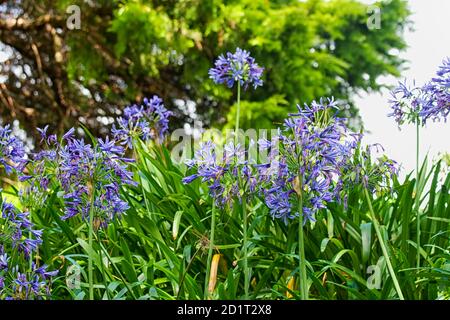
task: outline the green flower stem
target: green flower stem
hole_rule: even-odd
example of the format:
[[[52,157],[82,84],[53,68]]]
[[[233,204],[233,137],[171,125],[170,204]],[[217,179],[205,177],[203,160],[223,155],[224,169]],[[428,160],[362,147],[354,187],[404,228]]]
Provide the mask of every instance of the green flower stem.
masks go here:
[[[242,198],[243,223],[243,252],[244,258],[243,256],[244,268],[244,294],[245,300],[249,300],[249,295],[250,275],[248,265],[248,219],[246,207],[246,203],[247,201],[245,195],[243,195]]]
[[[300,296],[302,300],[308,300],[308,288],[307,281],[306,262],[304,246],[304,240],[303,217],[303,201],[301,191],[298,195],[299,222],[298,231],[298,235],[299,257],[299,278]],[[299,190],[302,190],[302,181],[300,181],[299,186]]]
[[[416,119],[416,174],[415,195],[415,199],[416,221],[416,234],[417,238],[416,242],[417,246],[417,256],[416,267],[420,269],[420,244],[421,240],[420,235],[420,213],[419,209],[420,205],[419,184],[420,177],[419,168],[420,138],[420,129],[419,116]]]
[[[237,108],[235,124],[235,145],[237,145],[238,141],[239,128],[240,112],[240,83],[237,87]]]
[[[209,296],[209,282],[210,272],[212,260],[212,256],[214,248],[215,226],[215,218],[216,214],[214,199],[213,202],[211,213],[211,227],[209,243],[208,256],[207,263],[207,267],[205,280],[204,293],[204,299],[206,300]]]
[[[394,271],[387,249],[387,247],[382,236],[380,228],[379,223],[376,217],[373,209],[372,204],[367,188],[364,188],[365,195],[367,200],[372,221],[383,253],[383,255],[386,261],[388,269],[394,284],[395,289],[400,299],[401,300],[405,300],[397,278]]]
[[[89,216],[89,220],[88,243],[89,247],[91,250],[89,254],[88,255],[88,271],[89,293],[89,298],[90,300],[94,300],[93,276],[93,259],[92,255],[93,249],[92,244],[93,246],[93,227],[94,209],[95,191],[92,185],[92,192],[90,204]]]
[[[244,267],[243,266],[244,272],[244,298],[248,301],[249,297],[250,275],[248,265],[248,219],[246,207],[246,198],[245,193],[242,197],[242,203],[243,225],[243,255],[244,255],[243,259]],[[238,136],[239,138],[239,131],[240,109],[240,95],[241,87],[238,83],[237,90],[237,108],[235,124],[235,145],[237,145],[239,141]]]

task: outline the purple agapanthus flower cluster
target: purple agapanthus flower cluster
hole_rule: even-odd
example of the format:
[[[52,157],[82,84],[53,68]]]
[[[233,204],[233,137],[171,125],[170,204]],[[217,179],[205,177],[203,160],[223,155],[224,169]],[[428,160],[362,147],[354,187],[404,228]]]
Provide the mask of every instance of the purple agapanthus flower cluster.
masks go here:
[[[425,123],[428,119],[432,119],[434,121],[439,120],[443,118],[445,122],[450,112],[450,56],[444,60],[442,65],[437,72],[437,76],[424,86],[423,90],[426,92],[426,96],[420,115]]]
[[[39,267],[32,261],[33,257],[33,252],[36,252],[38,247],[42,242],[41,238],[42,234],[42,230],[35,230],[27,212],[22,212],[10,203],[2,201],[1,205],[0,228],[0,299],[37,299],[49,295],[51,277],[58,273],[54,271],[48,273],[46,265]]]
[[[10,128],[10,124],[5,126],[0,126],[0,166],[3,166],[8,174],[14,170],[21,171],[26,162],[25,155],[25,151],[24,146],[21,140],[20,140],[12,134],[12,130]]]
[[[56,175],[58,164],[58,156],[57,152],[59,145],[56,134],[47,134],[49,126],[48,125],[43,128],[38,128],[41,138],[40,142],[43,149],[35,153],[31,153],[27,166],[28,172],[19,174],[19,181],[24,182],[24,186],[19,193],[23,205],[30,208],[39,208],[43,206],[47,198],[49,185]],[[71,134],[75,131],[71,128]]]
[[[440,67],[435,78],[421,88],[414,85],[408,86],[406,82],[400,84],[391,93],[393,97],[390,101],[392,112],[388,115],[395,118],[396,122],[400,125],[404,123],[414,123],[419,120],[424,124],[431,118],[433,121],[446,120],[450,112],[450,58],[447,58]]]
[[[251,57],[248,51],[237,48],[235,53],[228,52],[225,56],[221,54],[215,62],[215,67],[209,70],[209,76],[216,84],[226,84],[229,88],[233,87],[235,81],[246,89],[251,84],[255,89],[259,86],[262,86],[263,82],[261,78],[263,72],[263,68],[258,66],[254,58]]]
[[[280,130],[278,136],[270,142],[264,140],[259,142],[262,149],[269,148],[269,162],[258,166],[261,188],[264,195],[264,199],[273,217],[282,218],[285,222],[299,216],[299,199],[302,199],[302,213],[304,223],[315,220],[314,215],[321,209],[325,208],[327,203],[336,200],[337,193],[335,189],[340,177],[341,169],[357,146],[357,135],[352,134],[347,128],[343,119],[336,118],[333,109],[338,108],[336,103],[332,98],[325,101],[321,99],[320,102],[313,102],[310,106],[298,107],[298,113],[292,115],[285,121],[284,130]]]
[[[60,141],[53,135],[48,135],[46,127],[40,130],[42,140],[47,148],[33,155],[29,165],[32,175],[23,176],[19,179],[28,183],[28,187],[22,194],[23,202],[35,207],[44,202],[48,191],[49,184],[54,183],[62,187],[65,207],[65,212],[61,219],[65,220],[78,215],[85,219],[89,216],[92,202],[94,218],[97,227],[106,227],[109,222],[124,213],[129,207],[126,201],[121,198],[120,189],[122,185],[136,185],[128,168],[129,163],[135,161],[125,157],[125,148],[115,140],[98,138],[93,144],[86,143],[84,139],[77,139],[73,128],[63,135]]]
[[[172,114],[172,112],[166,109],[161,98],[155,95],[150,99],[144,98],[142,105],[135,105],[129,106],[124,109],[123,116],[117,119],[117,127],[114,123],[112,130],[112,133],[115,139],[121,142],[131,148],[133,147],[132,142],[134,138],[140,138],[145,141],[150,139],[158,141],[162,141],[168,132],[169,126],[169,118]]]
[[[44,265],[39,267],[33,262],[31,264],[31,269],[28,269],[29,263],[25,263],[26,267],[16,263],[18,259],[10,255],[5,251],[4,247],[0,245],[0,299],[9,300],[31,300],[40,299],[50,296],[51,281],[53,277],[57,275],[59,271],[47,271],[48,266]]]
[[[2,243],[7,243],[18,252],[24,255],[28,259],[42,241],[41,239],[42,231],[33,229],[33,225],[30,220],[28,212],[20,212],[13,204],[6,202],[2,202],[1,205],[0,229],[1,231],[0,235]]]
[[[232,205],[234,199],[241,201],[243,194],[250,195],[257,190],[257,179],[255,175],[254,167],[246,158],[246,153],[243,147],[239,144],[236,145],[232,142],[225,145],[223,150],[219,150],[218,146],[211,141],[200,144],[199,148],[195,153],[194,158],[186,161],[188,168],[193,169],[197,172],[184,178],[183,183],[190,183],[198,178],[207,183],[209,188],[210,194],[217,206],[222,207],[228,205]]]
[[[128,169],[127,163],[132,162],[132,160],[124,157],[124,148],[108,138],[104,140],[98,138],[98,144],[93,146],[82,140],[66,134],[58,151],[59,165],[57,177],[64,191],[64,196],[66,211],[62,219],[67,219],[77,215],[87,218],[90,212],[92,200],[94,205],[94,218],[98,226],[104,227],[112,220],[118,217],[128,209],[128,203],[122,199],[120,192],[121,185],[135,185],[131,173]]]

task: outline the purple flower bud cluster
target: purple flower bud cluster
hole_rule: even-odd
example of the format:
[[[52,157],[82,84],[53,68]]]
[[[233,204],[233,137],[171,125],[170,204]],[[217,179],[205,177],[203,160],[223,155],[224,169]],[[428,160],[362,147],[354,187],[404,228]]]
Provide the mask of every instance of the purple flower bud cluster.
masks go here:
[[[199,148],[195,153],[194,158],[185,161],[189,169],[195,169],[196,173],[183,178],[183,183],[188,184],[199,178],[208,184],[210,194],[218,207],[223,207],[227,205],[231,205],[234,199],[242,200],[242,194],[248,195],[256,192],[257,180],[254,168],[246,159],[246,154],[243,147],[239,144],[235,145],[231,142],[225,145],[222,151],[211,140],[205,143],[201,143]],[[222,156],[218,155],[222,152]]]
[[[342,171],[342,180],[347,187],[354,187],[358,185],[361,185],[369,191],[373,193],[376,192],[380,193],[386,190],[393,191],[392,180],[399,172],[399,166],[397,162],[388,158],[384,153],[383,155],[384,149],[380,144],[372,144],[360,149],[357,155],[356,155],[345,164]]]
[[[22,171],[23,167],[26,163],[24,147],[22,141],[13,135],[9,125],[3,126],[5,127],[0,126],[0,167],[3,166],[7,174],[9,174],[14,170],[18,171]]]
[[[255,89],[259,86],[262,86],[263,82],[261,78],[263,72],[263,68],[258,66],[254,58],[251,57],[248,51],[237,48],[235,53],[227,52],[225,56],[221,54],[215,62],[215,67],[209,70],[209,76],[215,83],[220,84],[224,83],[230,88],[232,88],[235,82],[246,89],[251,84]]]
[[[49,295],[50,286],[49,281],[58,272],[47,272],[47,266],[36,267],[35,263],[31,263],[33,252],[36,252],[38,247],[42,242],[41,238],[42,234],[42,230],[35,230],[27,212],[21,212],[9,202],[1,202],[0,230],[0,299],[37,299]],[[32,267],[30,271],[30,262]]]
[[[269,209],[272,216],[287,221],[299,216],[299,200],[302,200],[302,213],[305,222],[315,220],[314,216],[321,209],[325,208],[327,203],[336,200],[337,193],[336,188],[341,177],[341,168],[347,161],[357,146],[357,136],[348,131],[343,119],[336,118],[332,112],[338,105],[333,99],[329,99],[325,102],[321,98],[320,102],[313,102],[310,106],[306,105],[302,108],[298,105],[298,113],[293,114],[285,121],[284,130],[279,130],[278,136],[270,143],[266,141],[259,141],[260,148],[279,149],[275,152],[270,150],[267,164],[258,165],[260,186],[263,193],[265,202]]]
[[[124,109],[123,116],[117,119],[117,127],[115,123],[112,129],[112,133],[115,139],[121,142],[131,148],[133,147],[132,142],[133,138],[140,138],[145,141],[150,139],[160,141],[162,141],[168,132],[169,118],[173,113],[164,107],[162,99],[155,95],[150,99],[144,98],[142,106],[135,105],[129,106]]]
[[[450,112],[450,58],[447,58],[440,67],[435,78],[425,85],[421,87],[414,86],[410,87],[406,83],[399,83],[398,87],[391,92],[392,96],[390,103],[392,111],[389,116],[393,117],[399,126],[405,123],[414,123],[420,119],[424,125],[427,120],[440,121],[442,118],[445,122]]]

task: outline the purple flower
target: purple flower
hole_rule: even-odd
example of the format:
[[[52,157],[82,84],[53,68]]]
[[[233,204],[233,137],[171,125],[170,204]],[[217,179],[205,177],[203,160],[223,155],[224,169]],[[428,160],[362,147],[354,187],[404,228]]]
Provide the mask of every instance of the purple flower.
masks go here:
[[[42,231],[34,229],[34,225],[30,219],[29,213],[20,211],[10,203],[4,201],[0,201],[0,224],[1,228],[0,261],[0,299],[17,300],[34,299],[38,299],[46,296],[49,291],[49,282],[47,282],[55,273],[46,271],[45,267],[39,268],[41,275],[35,272],[37,270],[33,261],[33,253],[37,252],[37,248],[42,242]]]
[[[217,206],[222,207],[229,205],[231,206],[234,199],[242,201],[242,194],[248,195],[247,199],[250,201],[251,195],[256,193],[256,167],[248,163],[245,159],[246,154],[241,145],[237,144],[229,143],[224,146],[222,156],[217,155],[219,148],[211,140],[205,143],[201,143],[195,153],[194,158],[186,161],[187,168],[195,170],[195,174],[189,175],[182,179],[183,183],[188,184],[198,178],[208,185],[210,195],[214,200]]]
[[[194,174],[183,178],[182,181],[184,184],[188,184],[192,182],[200,176],[198,174]]]
[[[415,123],[420,120],[423,125],[431,118],[433,121],[446,120],[450,112],[450,58],[445,59],[437,72],[437,76],[424,86],[420,87],[409,87],[406,83],[400,83],[392,92],[393,98],[389,101],[393,112],[388,115],[395,118],[396,122],[400,125],[404,123]]]
[[[37,128],[37,131],[40,133],[41,137],[41,141],[40,141],[41,143],[47,139],[47,133],[49,126],[50,125],[47,125],[43,128]]]
[[[303,106],[297,105],[298,112],[289,114],[290,117],[295,117],[286,120],[291,120],[297,117],[300,119],[307,119],[310,121],[315,121],[316,117],[318,116],[320,112],[331,109],[337,110],[338,106],[337,101],[335,101],[333,97],[324,100],[324,98],[320,98],[319,102],[313,100],[309,106],[306,102]]]
[[[271,215],[275,218],[281,218],[286,224],[289,219],[293,219],[298,216],[298,212],[292,213],[290,197],[294,190],[285,191],[279,190],[281,189],[277,189],[272,192],[268,192],[265,198],[265,202],[270,211]]]
[[[337,103],[332,99],[321,99],[303,107],[298,106],[298,112],[293,114],[285,121],[284,128],[275,140],[279,142],[279,146],[263,140],[259,145],[265,148],[269,148],[269,158],[267,163],[258,165],[259,175],[259,185],[265,202],[273,217],[280,218],[286,222],[300,214],[298,208],[298,198],[302,197],[302,214],[305,221],[314,221],[315,214],[321,209],[325,208],[327,203],[335,200],[339,184],[335,183],[340,179],[341,168],[358,145],[354,140],[356,136],[348,130],[343,119],[337,118],[334,110],[337,108]]]
[[[124,153],[124,148],[116,145],[116,141],[112,140],[109,140],[109,139],[108,135],[105,140],[104,142],[101,138],[98,139],[99,145],[101,151],[106,152],[112,154],[117,154],[119,155]]]
[[[50,184],[62,188],[65,209],[63,220],[79,215],[84,219],[88,217],[91,209],[91,203],[94,203],[93,210],[96,221],[102,226],[106,227],[110,221],[121,216],[128,208],[128,204],[122,199],[121,190],[122,185],[136,185],[131,172],[128,168],[128,164],[135,161],[125,157],[125,149],[115,140],[108,137],[104,139],[100,138],[92,145],[81,139],[75,138],[75,129],[70,129],[59,142],[55,139],[49,142],[47,138],[47,127],[41,130],[43,138],[46,142],[48,150],[43,150],[33,155],[29,168],[32,174],[21,178],[27,184],[27,188],[21,192],[21,200],[26,206],[36,208],[43,205],[47,196],[51,190],[47,190]],[[33,242],[27,245],[33,247]]]
[[[47,271],[47,266],[45,265],[38,268],[34,262],[31,263],[31,270],[29,269],[30,264],[27,262],[24,269],[18,260],[12,263],[12,260],[8,259],[8,267],[0,271],[0,299],[13,300],[31,300],[48,298],[50,294],[51,278],[57,275],[58,271]],[[0,253],[6,256],[5,249],[0,246]]]
[[[47,199],[48,191],[47,189],[52,179],[55,175],[56,169],[58,165],[57,152],[60,146],[55,135],[47,136],[48,125],[43,129],[38,129],[41,134],[41,143],[45,142],[44,147],[47,148],[35,153],[30,154],[31,159],[27,162],[29,173],[28,175],[23,174],[19,175],[19,181],[24,182],[26,187],[20,190],[19,194],[22,202],[25,207],[36,208],[42,207]]]
[[[59,169],[57,177],[65,194],[64,196],[66,208],[65,215],[61,218],[64,220],[80,214],[83,218],[87,218],[91,209],[92,196],[94,199],[94,210],[95,218],[100,221],[102,226],[107,226],[108,222],[118,217],[128,209],[127,203],[121,198],[120,191],[120,186],[127,184],[134,185],[131,172],[128,171],[126,163],[132,161],[124,157],[124,148],[120,146],[116,145],[116,141],[112,141],[107,137],[105,140],[99,139],[96,147],[86,144],[84,140],[71,138],[67,142],[59,151]]]
[[[424,97],[422,103],[422,108],[418,114],[422,117],[424,124],[429,118],[434,121],[438,121],[442,118],[445,122],[450,112],[450,57],[443,61],[443,65],[438,68],[437,77],[433,78],[430,82],[423,87]]]
[[[58,271],[57,270],[51,271],[47,271],[48,266],[46,265],[42,265],[44,266],[39,267],[34,270],[35,273],[39,275],[44,279],[48,279],[57,275],[58,273]]]
[[[410,88],[405,79],[404,83],[399,82],[398,86],[391,92],[391,98],[389,102],[391,106],[392,112],[387,115],[393,117],[400,127],[404,123],[415,123],[417,120],[417,116],[419,108],[421,95],[420,88],[414,86]]]
[[[168,132],[169,126],[169,118],[173,113],[164,107],[162,99],[155,95],[150,99],[144,98],[142,106],[133,105],[125,108],[122,117],[118,118],[111,130],[114,138],[131,149],[133,146],[132,142],[134,138],[139,138],[145,141],[150,140],[162,141]]]
[[[8,262],[9,258],[6,253],[2,253],[4,254],[0,254],[0,271],[7,270],[8,270]]]
[[[237,82],[246,89],[251,83],[255,89],[259,86],[262,86],[263,82],[261,78],[263,69],[255,63],[255,59],[251,57],[248,51],[237,48],[235,53],[228,52],[225,56],[221,54],[215,62],[215,67],[209,70],[209,76],[216,84],[226,84],[229,88],[233,87],[234,83]]]
[[[3,230],[6,243],[7,242],[16,250],[27,258],[31,256],[32,252],[36,250],[37,246],[42,243],[41,237],[42,233],[40,230],[34,230],[33,225],[30,220],[28,212],[20,212],[15,206],[10,203],[3,201],[0,206],[1,212],[0,220]]]
[[[76,129],[72,128],[64,134],[62,138],[63,140],[67,140],[71,139],[74,135],[75,130]]]
[[[150,135],[151,139],[157,139],[162,140],[168,131],[169,117],[172,116],[172,112],[166,109],[164,106],[162,99],[155,95],[151,99],[145,98],[143,99],[144,113],[149,122],[153,123],[153,127],[150,131]]]
[[[21,171],[26,163],[24,147],[22,141],[13,135],[9,125],[3,126],[5,127],[0,126],[0,167],[3,166],[7,174],[9,174],[14,170]]]

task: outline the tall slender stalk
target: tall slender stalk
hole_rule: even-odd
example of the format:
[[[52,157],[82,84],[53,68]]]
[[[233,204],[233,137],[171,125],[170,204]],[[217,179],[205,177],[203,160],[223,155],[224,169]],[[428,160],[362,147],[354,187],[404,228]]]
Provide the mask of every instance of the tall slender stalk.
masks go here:
[[[395,288],[400,300],[405,300],[397,278],[391,263],[387,249],[387,247],[382,236],[380,228],[379,223],[376,217],[373,209],[372,204],[367,188],[364,188],[364,190],[372,220],[382,251],[387,264],[388,270],[393,281]]]
[[[235,145],[237,145],[239,138],[238,140],[239,129],[240,111],[240,84],[238,84],[237,89],[237,108],[235,124]]]
[[[91,185],[92,190],[91,191],[92,194],[91,197],[89,215],[89,219],[88,244],[90,249],[91,249],[89,253],[88,254],[88,272],[89,292],[89,298],[90,300],[94,300],[93,281],[93,259],[92,255],[93,249],[92,244],[93,246],[93,227],[94,209],[95,191],[93,185]]]
[[[242,198],[243,223],[243,247],[244,261],[243,259],[244,265],[244,287],[245,299],[248,300],[249,298],[249,291],[250,277],[248,265],[248,220],[246,205],[247,203],[245,195],[243,195]]]
[[[420,204],[419,185],[420,176],[419,167],[420,144],[420,121],[417,115],[416,122],[416,174],[415,195],[415,199],[416,221],[416,232],[417,240],[416,238],[417,250],[416,267],[419,268],[420,266],[420,232],[420,212],[419,208]]]
[[[212,256],[214,248],[215,226],[215,215],[216,217],[215,208],[215,204],[213,199],[213,202],[211,214],[211,227],[209,243],[208,256],[207,263],[207,267],[205,280],[204,293],[204,299],[206,300],[209,296],[209,282],[210,272],[212,260]]]
[[[299,218],[298,235],[299,257],[299,277],[300,285],[299,283],[300,291],[300,296],[302,300],[308,300],[307,274],[306,269],[306,262],[304,246],[303,212],[303,199],[301,189],[302,191],[302,179],[300,179],[298,190],[298,202]]]
[[[244,296],[247,301],[249,299],[249,295],[250,275],[248,265],[248,219],[246,207],[247,203],[245,193],[242,197],[242,204],[243,226],[243,252],[244,258],[243,256],[244,270]],[[240,94],[241,88],[240,83],[238,83],[237,90],[237,108],[235,124],[235,145],[237,145],[239,141],[239,131],[240,109]],[[244,143],[245,146],[245,140]]]

